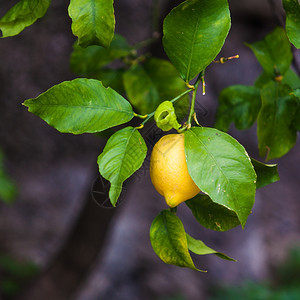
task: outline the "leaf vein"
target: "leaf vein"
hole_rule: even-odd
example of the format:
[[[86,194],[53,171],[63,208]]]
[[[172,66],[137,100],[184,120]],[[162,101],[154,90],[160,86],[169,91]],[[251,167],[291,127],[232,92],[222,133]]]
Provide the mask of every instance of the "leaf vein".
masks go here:
[[[215,160],[216,165],[219,170],[223,175],[227,182],[231,190],[234,197],[235,208],[236,207],[240,207],[236,204],[238,204],[238,202],[236,194],[233,189],[232,185],[222,169],[219,165],[217,161],[213,155],[209,152],[207,147],[203,142],[196,134],[192,132],[192,133],[199,141],[202,144],[206,151],[211,157],[214,162]],[[223,204],[220,204],[226,207],[230,210],[232,210],[232,209]]]

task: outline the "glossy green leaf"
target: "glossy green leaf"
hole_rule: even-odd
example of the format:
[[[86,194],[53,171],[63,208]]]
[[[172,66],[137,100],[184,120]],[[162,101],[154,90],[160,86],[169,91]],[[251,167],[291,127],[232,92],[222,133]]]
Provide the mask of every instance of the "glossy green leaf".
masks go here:
[[[0,29],[2,32],[2,37],[14,36],[18,34],[22,31],[27,27],[31,25],[38,19],[43,17],[47,11],[50,4],[52,0],[21,0],[8,11],[0,20]]]
[[[300,86],[300,79],[298,75],[290,68],[283,76],[281,83],[289,86],[293,89],[299,88]],[[263,88],[263,86],[267,84],[274,79],[265,72],[262,72],[262,73],[257,79],[255,83],[255,87],[259,88]]]
[[[286,14],[286,29],[287,35],[289,39],[294,45],[295,47],[299,49],[300,47],[300,5],[298,0],[283,0],[283,6],[285,10]]]
[[[263,68],[266,73],[272,77],[275,77],[279,72],[282,76],[289,69],[293,58],[291,50],[291,46],[289,41],[283,28],[277,27],[273,32],[269,34],[262,40],[248,46],[252,49],[257,59]]]
[[[223,206],[212,201],[208,195],[199,194],[192,199],[185,202],[186,204],[192,212],[197,221],[203,226],[210,229],[217,231],[226,231],[241,224],[235,212]]]
[[[260,91],[256,88],[251,86],[239,85],[235,85],[227,88],[222,91],[219,96],[219,106],[217,111],[216,118],[215,127],[220,130],[224,131],[228,131],[230,125],[233,121],[235,123],[235,127],[241,130],[247,129],[252,126],[256,119],[261,105]]]
[[[251,161],[254,167],[254,169],[257,175],[257,180],[256,185],[257,189],[280,180],[277,168],[277,164],[265,164],[258,161],[252,158],[251,157]]]
[[[189,81],[208,66],[220,51],[223,45],[230,28],[230,14],[227,0],[187,0],[172,10],[164,21],[163,29],[164,33],[163,40],[163,45],[166,52],[171,61],[179,71],[181,76],[185,81]]]
[[[71,0],[68,10],[70,18],[72,19],[72,31],[74,35],[78,37],[78,42],[81,47],[86,47],[92,45],[98,45],[108,48],[114,36],[115,22],[113,3],[113,0]]]
[[[291,89],[286,85],[279,84],[274,82],[270,82],[261,90],[262,106],[258,116],[258,126],[257,130],[259,145],[259,152],[262,158],[266,156],[267,160],[280,157],[286,154],[295,144],[297,135],[295,130],[291,125],[295,115],[296,109],[297,111],[298,102],[295,96],[291,94]]]
[[[150,230],[150,239],[153,249],[160,259],[166,263],[171,264],[182,267],[187,267],[192,269],[197,270],[193,262],[188,250],[187,239],[185,231],[182,223],[178,217],[169,210],[164,210],[153,220]]]
[[[181,79],[177,70],[169,61],[161,59],[155,58],[151,58],[145,63],[144,67],[147,73],[158,92],[161,103],[166,100],[171,100],[185,91],[186,91],[186,86],[185,82]],[[187,95],[181,99],[174,104],[176,115],[179,120],[186,116],[189,110],[189,96]]]
[[[185,151],[188,169],[190,175],[201,191],[210,196],[213,202],[222,205],[236,213],[243,228],[254,204],[256,176],[250,159],[244,147],[228,134],[212,128],[198,127],[194,127],[185,132]]]
[[[219,252],[218,252],[207,246],[201,240],[197,240],[190,236],[191,235],[186,234],[188,246],[188,249],[192,252],[198,255],[201,255],[214,254],[219,257],[223,259],[232,261],[236,261],[235,259],[231,258],[223,253]]]
[[[174,128],[175,129],[179,129],[180,125],[177,121],[175,110],[171,101],[165,101],[160,104],[156,110],[154,115],[154,119],[158,128],[162,129],[164,131],[168,131]]]
[[[29,108],[29,111],[40,117],[59,131],[76,134],[87,133],[94,133],[128,122],[133,118],[134,114],[130,103],[114,90],[110,88],[105,88],[99,80],[81,78],[71,81],[67,81],[53,87],[36,98],[27,100],[23,104]]]
[[[15,184],[13,182],[6,173],[4,169],[4,165],[3,161],[4,159],[2,151],[0,149],[0,201],[2,201],[8,204],[13,202],[15,199],[17,193]]]
[[[146,114],[154,111],[159,104],[160,100],[159,94],[157,89],[153,82],[145,70],[142,65],[133,65],[130,69],[125,72],[123,76],[123,81],[126,93],[131,104],[142,114]]]
[[[144,140],[136,128],[130,127],[126,127],[126,128],[119,130],[110,137],[102,153],[98,158],[98,162],[100,174],[106,179],[110,181],[111,183],[109,194],[110,201],[114,207],[122,190],[122,183],[140,168],[147,154],[147,148]]]
[[[107,48],[95,45],[84,48],[80,47],[76,42],[74,45],[74,49],[71,55],[70,62],[70,66],[72,71],[76,74],[82,76],[86,76],[90,77],[100,71],[102,67],[110,63],[115,60],[128,56],[132,50],[132,49],[128,44],[125,38],[120,35],[116,34],[113,39],[109,47]]]

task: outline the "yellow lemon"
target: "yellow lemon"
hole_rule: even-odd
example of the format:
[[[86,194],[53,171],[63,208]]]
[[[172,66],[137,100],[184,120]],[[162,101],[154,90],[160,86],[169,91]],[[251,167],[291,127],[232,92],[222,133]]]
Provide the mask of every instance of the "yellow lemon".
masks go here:
[[[184,134],[170,134],[161,138],[155,145],[152,152],[150,160],[150,175],[152,183],[158,192],[165,197],[165,201],[170,207],[174,207],[183,202],[193,197],[200,192],[200,190],[189,175],[185,157],[184,146]]]

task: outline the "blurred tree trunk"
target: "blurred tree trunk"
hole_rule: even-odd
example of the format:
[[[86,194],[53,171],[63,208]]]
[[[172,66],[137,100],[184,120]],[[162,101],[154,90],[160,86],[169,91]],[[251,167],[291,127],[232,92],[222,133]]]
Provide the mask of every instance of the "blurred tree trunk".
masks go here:
[[[73,229],[65,243],[49,265],[31,284],[22,294],[18,299],[23,300],[55,300],[63,300],[70,299],[75,293],[88,274],[88,272],[100,253],[105,241],[107,231],[115,213],[116,209],[104,209],[99,206],[93,201],[89,191],[89,195],[77,221]],[[105,200],[107,196],[104,191],[99,200]]]

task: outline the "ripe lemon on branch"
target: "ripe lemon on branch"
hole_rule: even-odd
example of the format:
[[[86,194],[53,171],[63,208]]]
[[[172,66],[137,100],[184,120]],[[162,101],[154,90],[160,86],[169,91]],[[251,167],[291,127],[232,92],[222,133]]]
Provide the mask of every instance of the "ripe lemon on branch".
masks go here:
[[[165,197],[166,204],[172,208],[193,197],[201,191],[189,175],[185,157],[184,144],[184,134],[168,134],[170,135],[163,136],[155,145],[152,152],[150,160],[150,175],[152,183],[158,192]]]

